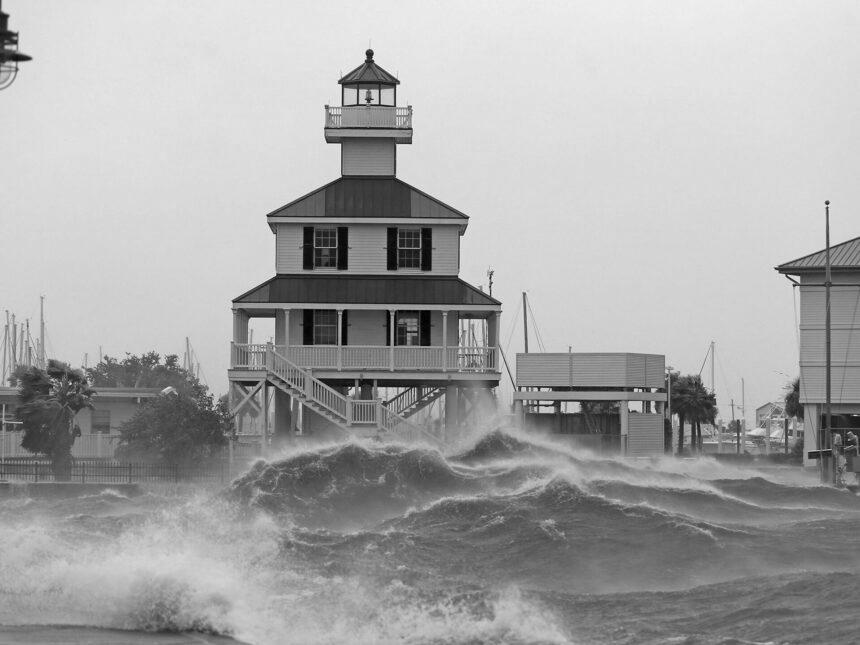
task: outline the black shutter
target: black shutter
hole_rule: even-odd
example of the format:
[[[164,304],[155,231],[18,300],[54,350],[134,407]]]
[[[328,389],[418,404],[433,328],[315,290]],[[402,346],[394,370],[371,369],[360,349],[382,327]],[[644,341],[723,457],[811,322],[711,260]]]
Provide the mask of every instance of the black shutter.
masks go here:
[[[421,270],[426,271],[432,270],[432,228],[421,228]]]
[[[341,323],[342,327],[341,336],[341,345],[348,346],[348,310],[343,310],[342,315],[342,319]]]
[[[314,228],[310,226],[304,227],[303,246],[303,270],[312,270],[314,263]]]
[[[419,311],[420,321],[420,328],[419,335],[420,333],[419,342],[420,346],[431,346],[431,311]]]
[[[387,311],[383,311],[385,318],[385,326],[384,324],[385,331],[385,339],[384,343],[387,347],[391,345],[391,338],[390,317],[390,313]]]
[[[389,227],[387,230],[387,270],[397,270],[397,243],[398,239],[396,227]]]
[[[303,312],[303,345],[313,345],[313,310],[305,309]]]
[[[348,227],[337,227],[337,270],[346,270],[348,267]]]

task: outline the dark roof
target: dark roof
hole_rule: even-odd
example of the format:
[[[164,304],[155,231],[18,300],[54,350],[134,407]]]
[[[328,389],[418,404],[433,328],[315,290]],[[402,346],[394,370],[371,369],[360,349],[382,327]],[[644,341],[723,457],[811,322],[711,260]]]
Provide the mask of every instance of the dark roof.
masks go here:
[[[371,49],[366,50],[366,59],[364,63],[345,75],[338,81],[340,84],[363,83],[379,83],[396,85],[400,83],[396,77],[377,65],[373,60],[374,51]]]
[[[394,177],[341,177],[269,213],[267,217],[337,217],[378,218],[430,218],[469,219],[463,213]]]
[[[245,303],[374,304],[430,305],[500,305],[501,303],[457,277],[421,276],[316,275],[278,275],[233,300],[237,304]]]
[[[831,269],[835,271],[860,270],[860,236],[830,247]],[[811,272],[819,272],[825,270],[825,260],[826,250],[822,250],[774,267],[781,273],[793,274]]]

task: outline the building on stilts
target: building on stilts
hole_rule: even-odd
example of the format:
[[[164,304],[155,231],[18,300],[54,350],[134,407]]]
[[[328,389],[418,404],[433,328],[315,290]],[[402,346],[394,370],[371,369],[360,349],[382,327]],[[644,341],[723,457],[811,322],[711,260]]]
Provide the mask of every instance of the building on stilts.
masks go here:
[[[232,409],[239,414],[251,408],[264,419],[262,436],[287,437],[299,434],[439,439],[457,430],[482,394],[498,386],[500,376],[498,349],[500,302],[459,278],[460,238],[467,230],[468,216],[396,177],[397,146],[413,142],[412,106],[397,106],[398,79],[375,63],[373,50],[367,50],[365,62],[341,78],[341,106],[325,106],[324,140],[341,147],[341,177],[267,214],[267,222],[276,239],[275,275],[236,298],[232,304],[234,323],[229,374]],[[258,318],[275,318],[273,343],[250,344],[249,321]],[[436,402],[442,413],[435,424],[417,423],[418,412]]]

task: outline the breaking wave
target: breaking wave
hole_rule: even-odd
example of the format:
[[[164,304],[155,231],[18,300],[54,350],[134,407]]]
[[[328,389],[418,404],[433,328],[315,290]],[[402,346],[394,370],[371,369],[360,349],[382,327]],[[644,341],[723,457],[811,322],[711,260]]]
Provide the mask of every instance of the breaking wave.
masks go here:
[[[849,642],[853,634],[837,615],[860,567],[860,556],[851,545],[860,528],[860,505],[855,495],[819,486],[790,468],[751,471],[707,460],[681,462],[670,459],[631,461],[603,457],[513,432],[494,431],[452,457],[429,448],[358,442],[301,450],[256,464],[224,490],[187,494],[151,493],[131,499],[114,492],[59,502],[21,498],[0,499],[0,625],[81,625],[137,631],[209,633],[255,643],[517,643],[762,642],[813,642],[824,633],[828,642]]]

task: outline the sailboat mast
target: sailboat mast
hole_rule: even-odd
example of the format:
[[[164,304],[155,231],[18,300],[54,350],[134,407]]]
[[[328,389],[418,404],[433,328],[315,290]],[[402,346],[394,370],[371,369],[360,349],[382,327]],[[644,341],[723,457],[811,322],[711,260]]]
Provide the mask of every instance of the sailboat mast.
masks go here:
[[[40,367],[45,370],[46,367],[45,338],[44,304],[45,297],[41,294],[40,299],[40,321],[38,357]]]
[[[523,323],[524,329],[524,353],[529,353],[528,340],[527,304],[527,296],[526,292],[522,292]]]

